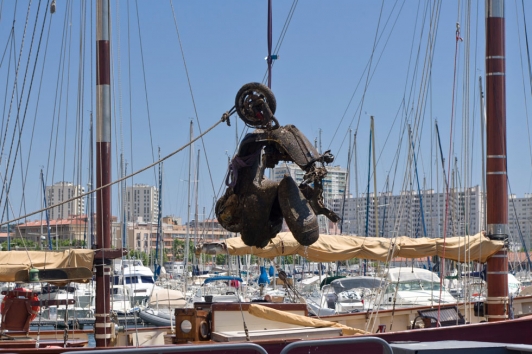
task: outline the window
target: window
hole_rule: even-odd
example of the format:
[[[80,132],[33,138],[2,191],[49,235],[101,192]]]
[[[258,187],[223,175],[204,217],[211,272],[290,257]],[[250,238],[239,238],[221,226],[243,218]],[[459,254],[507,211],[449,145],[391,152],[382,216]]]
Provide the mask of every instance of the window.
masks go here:
[[[132,277],[127,277],[125,278],[126,284],[138,283],[138,277],[134,276]]]
[[[154,282],[153,277],[149,276],[141,276],[141,282],[144,283],[151,283],[153,284]]]

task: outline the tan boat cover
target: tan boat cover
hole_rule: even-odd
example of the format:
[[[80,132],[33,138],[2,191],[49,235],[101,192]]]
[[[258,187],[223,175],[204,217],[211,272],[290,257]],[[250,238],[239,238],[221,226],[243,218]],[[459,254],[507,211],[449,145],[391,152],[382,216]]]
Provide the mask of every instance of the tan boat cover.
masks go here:
[[[30,268],[45,269],[55,269],[79,267],[84,267],[89,269],[93,268],[94,251],[89,249],[70,249],[72,250],[56,251],[8,251],[0,252],[0,281],[5,282],[10,282],[15,281],[15,274],[21,270],[29,270]],[[78,280],[75,282],[88,282],[88,280]]]
[[[482,233],[470,236],[460,236],[443,238],[412,238],[405,236],[400,236],[392,239],[388,238],[367,237],[343,235],[321,235],[315,243],[307,247],[300,245],[289,231],[278,234],[266,247],[262,248],[251,247],[244,244],[240,237],[230,238],[224,241],[225,247],[216,250],[216,253],[234,255],[241,255],[252,254],[264,258],[273,258],[277,256],[297,254],[315,262],[327,262],[347,260],[354,258],[382,261],[389,261],[394,258],[400,257],[409,258],[419,258],[436,255],[448,259],[460,262],[476,260],[480,262],[484,262],[503,247],[503,241],[491,241]],[[206,250],[205,244],[202,250]]]
[[[344,325],[335,322],[327,321],[286,312],[263,306],[256,304],[250,304],[248,310],[251,315],[264,319],[307,327],[321,328],[328,327],[340,328],[343,335],[355,335],[368,334],[369,332]]]
[[[160,307],[164,307],[172,309],[177,308],[184,308],[187,303],[185,298],[182,292],[178,290],[168,289],[161,289],[157,288],[152,291],[150,298],[148,302],[148,306],[152,308]]]

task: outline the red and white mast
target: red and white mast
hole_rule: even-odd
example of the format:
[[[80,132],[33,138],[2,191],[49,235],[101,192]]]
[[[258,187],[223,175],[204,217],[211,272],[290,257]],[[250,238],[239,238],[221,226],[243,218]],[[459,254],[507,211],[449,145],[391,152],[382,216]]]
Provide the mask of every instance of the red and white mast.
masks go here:
[[[487,201],[487,236],[493,240],[508,241],[508,201],[507,178],[506,119],[505,57],[505,33],[504,0],[486,0],[486,85],[487,123],[486,127],[487,141],[486,187]],[[488,293],[486,301],[487,307],[487,317],[489,322],[500,321],[508,318],[508,261],[507,248],[506,246],[488,260],[487,265],[487,287]]]
[[[96,181],[96,187],[100,188],[111,183],[111,101],[110,78],[110,11],[109,0],[97,0],[96,18],[97,22],[96,47]],[[105,251],[110,249],[111,245],[111,186],[98,190],[96,197],[96,223],[97,227],[95,245],[96,249],[100,250],[100,257],[96,258],[94,263],[96,270],[96,300],[95,323],[95,338],[97,347],[106,347],[110,344],[112,323],[110,319],[110,291],[111,253]]]

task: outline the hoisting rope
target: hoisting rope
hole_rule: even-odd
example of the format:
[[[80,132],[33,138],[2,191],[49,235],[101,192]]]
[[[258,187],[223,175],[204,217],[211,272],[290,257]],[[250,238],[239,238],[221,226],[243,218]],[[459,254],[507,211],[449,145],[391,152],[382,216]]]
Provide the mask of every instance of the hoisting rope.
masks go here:
[[[280,34],[277,40],[277,44],[273,50],[269,52],[268,58],[271,58],[271,68],[276,63],[271,53],[272,51],[277,58],[279,53],[279,52],[290,24],[299,0],[293,0],[291,7],[288,12],[288,14]],[[268,76],[269,70],[267,69],[262,79],[262,83],[266,82]]]
[[[201,138],[212,130],[222,122],[226,122],[228,118],[226,113],[224,114],[221,119],[212,126],[199,135],[195,138],[191,140],[181,147],[162,158],[143,168],[132,173],[107,184],[99,187],[87,192],[71,198],[64,201],[45,208],[40,209],[17,218],[13,219],[0,223],[0,226],[6,225],[14,222],[59,206],[69,203],[78,199],[83,198],[102,189],[106,188],[121,182],[149,169],[166,160],[181,151]]]

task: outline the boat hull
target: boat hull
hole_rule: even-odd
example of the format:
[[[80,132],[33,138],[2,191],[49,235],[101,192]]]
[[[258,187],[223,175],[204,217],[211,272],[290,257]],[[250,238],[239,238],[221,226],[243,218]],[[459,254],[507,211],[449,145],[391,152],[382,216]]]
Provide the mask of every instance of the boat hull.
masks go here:
[[[148,308],[139,312],[139,316],[143,321],[145,323],[160,327],[163,326],[171,326],[172,324],[171,318],[169,314],[160,311],[156,311]]]
[[[532,315],[518,319],[496,322],[488,322],[456,326],[421,329],[364,335],[356,337],[378,337],[391,344],[399,342],[429,342],[453,340],[466,341],[477,341],[493,343],[524,344],[532,345],[532,337],[528,333],[527,329],[532,328]],[[382,345],[370,343],[330,345],[323,341],[323,344],[297,349],[291,352],[296,353],[311,352],[328,353],[353,352],[360,354],[382,352]],[[252,341],[250,342],[259,345],[272,354],[279,354],[288,344],[301,340],[299,339]],[[74,348],[48,348],[37,349],[33,348],[23,349],[14,348],[9,352],[20,353],[30,353],[45,352],[49,354],[62,353],[66,351],[72,351]],[[92,348],[75,348],[78,351],[90,351],[96,353],[98,349]],[[211,341],[200,343],[203,345],[210,344],[214,346],[224,344]],[[114,350],[132,350],[131,347],[115,347]],[[238,353],[256,353],[250,350],[243,350]],[[180,350],[179,353],[189,353],[198,352],[193,350],[189,352]],[[348,338],[352,336],[345,336],[341,338]]]

